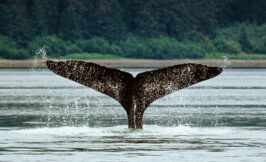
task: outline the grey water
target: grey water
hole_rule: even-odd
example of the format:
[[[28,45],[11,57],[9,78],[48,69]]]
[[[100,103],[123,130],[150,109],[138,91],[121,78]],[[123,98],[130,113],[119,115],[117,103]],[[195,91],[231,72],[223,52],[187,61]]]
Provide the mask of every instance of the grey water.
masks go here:
[[[218,77],[195,85],[189,88],[184,89],[155,101],[147,110],[144,117],[144,130],[131,131],[127,129],[127,120],[125,112],[118,102],[100,93],[58,76],[47,70],[19,69],[0,69],[0,162],[33,162],[38,161],[42,162],[53,161],[75,162],[88,161],[98,162],[103,161],[140,161],[144,162],[153,161],[180,161],[193,162],[197,161],[212,162],[266,162],[266,69],[227,69]],[[147,69],[123,69],[135,75]]]

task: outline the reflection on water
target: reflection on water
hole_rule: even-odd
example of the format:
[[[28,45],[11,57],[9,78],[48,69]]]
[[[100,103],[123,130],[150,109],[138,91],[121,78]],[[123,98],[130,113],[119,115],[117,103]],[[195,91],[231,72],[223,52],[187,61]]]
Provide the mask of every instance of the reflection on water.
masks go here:
[[[169,95],[154,102],[145,112],[144,123],[144,130],[127,130],[127,120],[125,112],[118,102],[109,97],[68,80],[61,78],[46,70],[0,70],[0,161],[81,161],[150,161],[154,160],[163,161],[208,161],[249,161],[264,162],[266,158],[266,69],[226,70],[221,76]],[[126,69],[135,75],[144,69]]]

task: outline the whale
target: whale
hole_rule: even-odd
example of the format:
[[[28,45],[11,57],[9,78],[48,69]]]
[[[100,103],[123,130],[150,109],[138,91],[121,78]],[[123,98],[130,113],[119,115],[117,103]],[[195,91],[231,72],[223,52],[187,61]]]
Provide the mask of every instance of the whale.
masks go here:
[[[130,73],[113,68],[110,68],[90,62],[70,60],[64,61],[59,61],[47,60],[46,63],[47,67],[53,72],[58,75],[71,80],[100,92],[111,97],[119,102],[126,112],[128,120],[128,129],[143,129],[143,116],[145,111],[150,104],[156,100],[167,95],[195,84],[215,77],[222,73],[223,69],[219,67],[210,67],[205,65],[192,63],[181,64],[150,71],[146,71],[138,74],[135,77]]]

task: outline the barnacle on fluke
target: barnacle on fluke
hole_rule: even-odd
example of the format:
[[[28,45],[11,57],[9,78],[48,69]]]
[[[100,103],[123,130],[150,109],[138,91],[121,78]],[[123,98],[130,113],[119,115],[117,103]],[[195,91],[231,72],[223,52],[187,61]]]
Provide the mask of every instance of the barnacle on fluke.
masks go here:
[[[143,116],[144,112],[151,103],[157,99],[180,89],[182,89],[194,84],[214,77],[218,75],[222,72],[222,68],[216,67],[209,67],[204,65],[191,63],[172,66],[152,71],[148,71],[141,73],[134,77],[129,73],[115,69],[112,69],[89,62],[70,60],[72,61],[47,61],[46,64],[50,70],[59,75],[84,85],[109,96],[118,101],[123,107],[127,113],[128,119],[128,127],[135,129],[143,129]]]

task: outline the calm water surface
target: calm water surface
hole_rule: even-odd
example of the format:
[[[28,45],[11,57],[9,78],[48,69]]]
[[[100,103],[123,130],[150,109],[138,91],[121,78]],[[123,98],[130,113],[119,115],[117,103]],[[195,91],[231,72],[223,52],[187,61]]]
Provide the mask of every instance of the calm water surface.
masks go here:
[[[43,162],[52,161],[76,162],[125,161],[180,161],[193,162],[197,161],[212,162],[266,162],[266,69],[227,69],[218,77],[172,94],[158,100],[151,105],[147,110],[144,117],[144,130],[133,131],[127,130],[127,120],[125,112],[118,102],[109,97],[68,80],[62,78],[46,70],[31,70],[1,69],[0,74],[0,162],[32,162],[39,161]],[[125,69],[135,75],[145,69]]]

